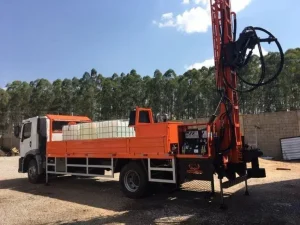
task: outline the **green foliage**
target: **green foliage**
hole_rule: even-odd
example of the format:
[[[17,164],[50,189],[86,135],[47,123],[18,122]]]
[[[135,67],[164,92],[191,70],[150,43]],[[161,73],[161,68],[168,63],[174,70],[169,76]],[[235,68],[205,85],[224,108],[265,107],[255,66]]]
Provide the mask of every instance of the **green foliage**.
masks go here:
[[[2,89],[0,89],[0,112],[3,112],[0,115],[0,131],[2,131],[6,129],[8,125],[9,121],[8,120],[8,112],[9,96],[8,92],[7,92]]]
[[[30,82],[15,81],[7,85],[7,90],[0,89],[0,129],[4,129],[11,121],[19,121],[27,117],[47,114],[45,113],[63,114],[86,115],[95,120],[101,120],[121,118],[127,118],[130,111],[136,106],[151,107],[155,114],[161,112],[168,113],[174,119],[184,119],[208,116],[214,112],[220,97],[217,93],[215,82],[214,67],[208,68],[204,67],[198,70],[194,69],[186,72],[182,75],[178,75],[174,70],[170,69],[164,73],[155,69],[153,76],[143,76],[133,69],[127,74],[122,73],[119,75],[115,73],[110,77],[105,77],[93,69],[89,72],[85,72],[79,80],[76,76],[72,79],[56,80],[52,83],[45,79],[40,79]],[[300,109],[300,48],[286,50],[285,56],[285,65],[282,73],[276,81],[264,87],[259,88],[253,92],[239,95],[240,109],[242,113],[256,113]],[[255,83],[260,75],[260,65],[259,58],[254,56],[246,68],[239,72],[246,80]],[[267,76],[276,70],[278,58],[278,53],[270,53],[265,57]]]

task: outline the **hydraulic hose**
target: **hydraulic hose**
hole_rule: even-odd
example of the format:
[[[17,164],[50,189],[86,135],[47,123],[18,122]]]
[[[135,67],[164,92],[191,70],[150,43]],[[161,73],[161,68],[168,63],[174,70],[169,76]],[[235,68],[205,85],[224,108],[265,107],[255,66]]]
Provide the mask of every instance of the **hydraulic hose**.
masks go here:
[[[251,46],[250,51],[247,55],[244,55],[248,49],[248,45],[246,45],[244,49],[238,49],[238,53],[241,54],[236,57],[236,60],[243,58],[245,60],[236,67],[232,69],[236,74],[240,81],[251,87],[245,90],[240,90],[233,87],[223,73],[223,78],[225,85],[237,92],[243,93],[247,92],[251,92],[259,87],[266,85],[277,79],[283,68],[284,64],[284,54],[281,46],[279,42],[275,36],[271,33],[265,29],[258,27],[249,27],[245,28],[241,34],[242,35],[246,35],[247,32],[251,31],[253,34],[252,39],[247,40],[247,44],[252,41],[255,39],[256,44]],[[264,41],[270,43],[274,41],[279,51],[280,59],[279,66],[274,74],[266,80],[266,68],[264,54],[263,56],[261,45]],[[261,73],[258,82],[255,83],[247,81],[243,76],[237,72],[237,68],[241,69],[247,65],[252,55],[253,50],[256,45],[258,46],[260,62],[261,64]],[[269,38],[260,39],[257,35],[257,31],[261,31],[269,35]],[[224,63],[220,62],[222,66],[223,72],[225,67]]]

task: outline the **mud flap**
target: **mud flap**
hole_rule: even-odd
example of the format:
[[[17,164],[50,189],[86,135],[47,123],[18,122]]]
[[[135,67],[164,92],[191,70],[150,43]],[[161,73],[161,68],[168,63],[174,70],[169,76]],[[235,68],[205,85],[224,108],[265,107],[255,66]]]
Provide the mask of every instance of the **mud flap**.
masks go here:
[[[22,158],[19,158],[18,167],[18,172],[20,173],[24,173],[24,169],[22,168],[24,168],[23,163],[24,165],[24,157],[20,157]]]

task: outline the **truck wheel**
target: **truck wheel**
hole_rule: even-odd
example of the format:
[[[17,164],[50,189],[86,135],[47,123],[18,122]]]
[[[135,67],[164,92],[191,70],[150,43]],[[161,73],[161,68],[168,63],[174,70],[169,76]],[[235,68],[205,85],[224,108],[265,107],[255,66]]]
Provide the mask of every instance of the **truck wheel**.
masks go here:
[[[28,178],[29,182],[35,184],[40,182],[42,177],[42,174],[38,174],[38,168],[37,163],[35,159],[31,159],[28,166]]]
[[[122,192],[129,198],[135,199],[143,197],[148,193],[148,179],[147,174],[143,167],[139,164],[135,162],[130,162],[130,163],[124,166],[121,171],[119,180]]]

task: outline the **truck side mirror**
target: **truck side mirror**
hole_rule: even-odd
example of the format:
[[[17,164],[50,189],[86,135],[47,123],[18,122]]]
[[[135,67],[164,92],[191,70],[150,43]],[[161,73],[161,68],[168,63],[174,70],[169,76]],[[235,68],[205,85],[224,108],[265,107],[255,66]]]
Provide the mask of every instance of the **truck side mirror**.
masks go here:
[[[20,133],[21,129],[21,126],[20,125],[16,125],[15,127],[14,125],[14,136],[17,138],[19,138]]]

